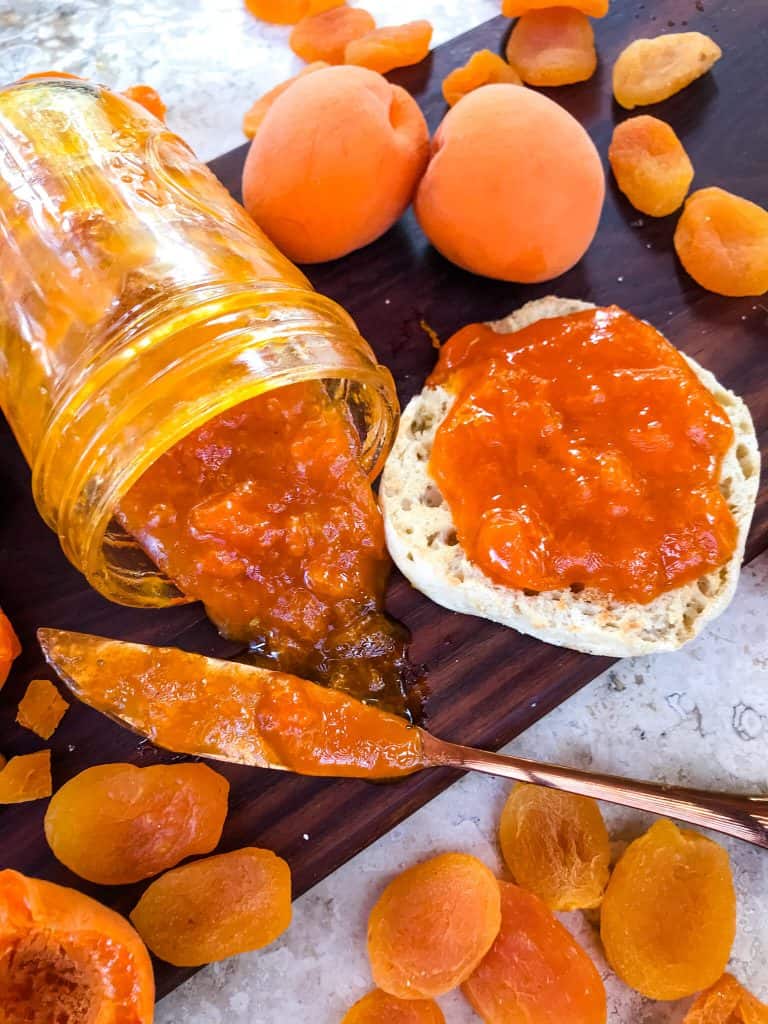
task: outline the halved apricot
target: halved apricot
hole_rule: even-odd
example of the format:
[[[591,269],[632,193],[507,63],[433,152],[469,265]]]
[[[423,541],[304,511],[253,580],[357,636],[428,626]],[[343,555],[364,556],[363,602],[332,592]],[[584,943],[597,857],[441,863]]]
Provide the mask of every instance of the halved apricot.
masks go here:
[[[154,1004],[154,982],[150,958],[140,938],[124,918],[82,893],[7,869],[0,872],[0,1020],[9,1024],[152,1024]]]

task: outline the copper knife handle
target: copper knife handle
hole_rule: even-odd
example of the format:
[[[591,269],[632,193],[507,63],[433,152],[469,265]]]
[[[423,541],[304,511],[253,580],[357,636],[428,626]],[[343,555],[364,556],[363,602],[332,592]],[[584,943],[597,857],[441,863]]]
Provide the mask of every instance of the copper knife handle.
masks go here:
[[[634,780],[612,775],[541,763],[526,759],[483,751],[444,741],[423,732],[423,749],[425,761],[429,766],[448,766],[540,785],[672,818],[734,837],[768,850],[768,797],[730,794]]]

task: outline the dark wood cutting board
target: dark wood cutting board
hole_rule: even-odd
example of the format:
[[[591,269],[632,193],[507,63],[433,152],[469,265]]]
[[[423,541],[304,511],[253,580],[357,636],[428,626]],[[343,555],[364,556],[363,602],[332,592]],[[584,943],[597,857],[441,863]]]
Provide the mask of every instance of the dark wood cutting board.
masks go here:
[[[768,299],[725,299],[702,291],[681,269],[671,249],[675,218],[645,219],[628,205],[609,179],[607,201],[597,240],[584,260],[563,278],[537,287],[520,287],[476,278],[451,266],[427,245],[410,213],[380,241],[341,261],[308,269],[313,285],[348,308],[382,360],[393,369],[403,403],[419,390],[436,354],[420,322],[427,322],[444,339],[466,322],[499,317],[528,300],[549,293],[621,305],[653,323],[749,402],[764,455],[768,449]],[[685,143],[696,167],[695,188],[715,183],[768,206],[768,130],[765,55],[768,51],[768,14],[764,0],[656,0],[646,4],[615,0],[610,16],[595,24],[601,66],[591,82],[549,92],[586,126],[604,158],[614,122],[628,116],[611,99],[610,74],[614,58],[634,37],[696,29],[713,35],[725,52],[715,71],[651,112],[671,122]],[[13,722],[26,682],[47,672],[34,638],[37,626],[46,625],[229,656],[235,649],[215,635],[198,605],[158,612],[112,606],[87,587],[36,514],[30,495],[29,472],[5,422],[0,420],[0,601],[18,628],[25,649],[0,697],[0,749],[6,756],[39,749],[43,744]],[[491,748],[500,747],[607,667],[609,661],[558,649],[484,622],[443,611],[393,577],[389,607],[412,628],[414,656],[428,668],[427,725],[445,738]],[[221,850],[249,844],[271,847],[290,861],[298,896],[453,781],[451,772],[432,771],[394,785],[311,780],[268,771],[218,766],[232,782],[231,808]],[[121,760],[144,764],[173,759],[80,704],[69,711],[52,741],[55,786],[92,764]],[[0,865],[77,887],[127,913],[135,903],[140,887],[98,888],[75,877],[53,859],[41,831],[46,801],[0,808]],[[444,75],[481,47],[501,51],[510,22],[499,17],[436,49],[422,65],[391,76],[416,96],[434,130],[446,110],[439,88]],[[768,486],[763,484],[746,556],[751,559],[768,546]],[[212,168],[237,196],[246,146],[213,161]],[[188,972],[157,964],[159,994],[177,985]]]

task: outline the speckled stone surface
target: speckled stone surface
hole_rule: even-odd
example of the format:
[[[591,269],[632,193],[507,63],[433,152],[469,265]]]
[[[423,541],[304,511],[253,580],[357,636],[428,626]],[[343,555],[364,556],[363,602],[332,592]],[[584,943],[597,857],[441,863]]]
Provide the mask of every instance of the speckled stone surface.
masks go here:
[[[677,654],[627,661],[604,675],[509,746],[516,753],[640,777],[735,790],[768,792],[768,555],[745,570],[734,605],[698,641]],[[144,81],[157,87],[169,107],[168,121],[206,160],[242,142],[240,119],[253,98],[300,67],[287,46],[288,29],[260,24],[233,0],[0,0],[0,82],[30,71],[57,67],[121,87]],[[483,777],[464,779],[295,903],[292,929],[269,949],[205,969],[159,1005],[156,1024],[339,1024],[345,1009],[371,985],[365,955],[365,919],[380,890],[398,870],[439,850],[470,851],[503,874],[494,833],[508,786]],[[768,854],[729,841],[739,898],[739,929],[731,968],[763,998],[768,999]],[[430,16],[439,43],[497,13],[499,0],[421,0],[417,12],[409,0],[369,0],[366,5],[382,23]],[[592,924],[576,913],[562,917],[597,959],[608,990],[611,1024],[669,1024],[683,1020],[685,1004],[649,1004],[626,989],[607,971]],[[647,816],[605,807],[618,851],[649,824]],[[448,1024],[470,1024],[478,1019],[458,994],[441,1000]]]
[[[675,654],[629,660],[603,675],[511,744],[508,752],[623,774],[734,791],[768,791],[768,556],[763,556],[744,571],[737,596],[729,610],[695,643]],[[438,851],[459,850],[473,853],[503,875],[495,834],[508,785],[477,775],[462,780],[296,902],[292,929],[268,950],[207,968],[160,1004],[157,1024],[339,1024],[344,1012],[371,984],[364,950],[367,914],[383,887],[401,869]],[[768,999],[768,854],[736,841],[725,841],[733,863],[739,902],[739,928],[730,969],[763,998]],[[594,956],[607,985],[611,1024],[670,1024],[681,1021],[688,1003],[653,1004],[627,990],[606,967],[593,926],[580,914],[560,915]],[[650,824],[651,817],[604,806],[617,853]],[[441,1000],[448,1024],[475,1024],[479,1020],[459,994]]]

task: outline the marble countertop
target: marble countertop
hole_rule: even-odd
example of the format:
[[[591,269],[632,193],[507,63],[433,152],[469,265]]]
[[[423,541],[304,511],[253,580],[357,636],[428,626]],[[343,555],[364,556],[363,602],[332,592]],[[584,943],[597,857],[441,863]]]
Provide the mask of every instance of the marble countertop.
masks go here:
[[[734,604],[697,642],[674,654],[625,661],[596,680],[510,745],[510,751],[585,767],[684,784],[768,793],[768,554],[745,569]],[[122,88],[141,81],[156,86],[169,107],[168,122],[206,160],[242,142],[239,120],[254,98],[301,66],[287,47],[287,29],[261,24],[243,9],[242,0],[20,0],[0,0],[0,81],[9,81],[31,70],[61,68]],[[158,1005],[156,1024],[338,1024],[346,1008],[370,987],[364,938],[368,911],[384,885],[399,869],[435,852],[452,849],[471,852],[502,873],[494,832],[508,786],[485,777],[466,777],[296,902],[291,930],[267,950],[208,967]],[[768,887],[768,855],[742,844],[728,841],[739,895],[739,927],[731,969],[763,998],[768,1000],[768,919],[763,906]],[[651,1004],[626,989],[607,971],[592,924],[576,914],[562,916],[596,959],[607,984],[611,1024],[666,1024],[683,1019],[685,1004]],[[498,0],[422,0],[417,13],[434,21],[437,44],[498,13]],[[648,827],[645,815],[605,807],[617,847]],[[414,17],[409,0],[370,0],[365,4],[382,23],[393,23]],[[448,1024],[469,1024],[478,1020],[459,995],[441,1000]]]

